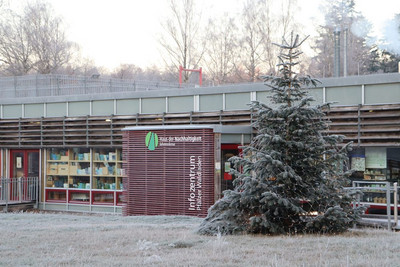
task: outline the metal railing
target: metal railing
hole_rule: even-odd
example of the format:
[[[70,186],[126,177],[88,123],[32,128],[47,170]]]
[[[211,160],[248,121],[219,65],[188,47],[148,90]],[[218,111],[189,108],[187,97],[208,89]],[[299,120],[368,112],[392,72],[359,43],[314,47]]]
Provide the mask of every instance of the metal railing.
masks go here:
[[[0,202],[1,206],[5,206],[5,210],[7,213],[9,205],[13,204],[33,202],[36,202],[36,207],[39,199],[39,181],[38,177],[31,177],[23,178],[25,177],[13,178],[6,178],[0,177]]]
[[[386,181],[379,182],[375,181],[352,181],[352,187],[345,188],[348,190],[357,190],[363,193],[362,195],[358,194],[353,205],[356,206],[364,206],[368,207],[375,204],[380,203],[386,205],[386,213],[388,231],[392,229],[392,224],[395,229],[399,229],[398,216],[398,201],[399,191],[398,184],[394,183],[391,187],[391,183]],[[382,197],[379,197],[379,202],[377,197],[368,196],[368,193],[378,193],[382,194]],[[392,223],[391,210],[393,206],[393,225]]]
[[[50,74],[43,75],[31,75],[7,77],[0,77],[0,98],[11,98],[30,97],[53,96],[78,95],[87,94],[110,93],[121,92],[138,91],[161,90],[181,88],[195,87],[194,84],[184,84],[155,81],[148,81],[108,78],[101,78],[81,76],[77,76]]]

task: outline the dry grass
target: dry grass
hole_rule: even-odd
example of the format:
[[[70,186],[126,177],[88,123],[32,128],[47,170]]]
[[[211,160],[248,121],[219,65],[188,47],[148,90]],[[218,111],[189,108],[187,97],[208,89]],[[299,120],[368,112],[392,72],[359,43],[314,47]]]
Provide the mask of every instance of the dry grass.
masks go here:
[[[372,266],[400,266],[400,233],[390,233],[384,230],[353,230],[345,234],[333,236],[308,235],[286,236],[254,236],[250,235],[232,236],[201,236],[195,233],[201,219],[197,218],[175,216],[127,217],[108,215],[87,215],[65,214],[2,213],[0,217],[0,266],[23,266],[27,265],[40,266],[203,266]]]

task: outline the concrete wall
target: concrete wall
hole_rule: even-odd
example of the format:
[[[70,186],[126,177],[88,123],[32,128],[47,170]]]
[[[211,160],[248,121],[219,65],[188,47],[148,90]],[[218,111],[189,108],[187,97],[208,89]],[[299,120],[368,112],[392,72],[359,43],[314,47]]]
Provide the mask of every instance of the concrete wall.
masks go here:
[[[107,93],[92,95],[78,95],[24,98],[10,98],[0,99],[0,118],[15,118],[76,116],[89,115],[97,116],[118,115],[126,115],[139,113],[148,114],[156,114],[167,112],[213,111],[226,110],[240,110],[247,109],[250,102],[256,100],[266,103],[271,104],[268,97],[270,93],[269,88],[262,83],[251,83],[247,84],[236,84],[213,87],[208,87],[164,90],[156,91],[126,92]],[[309,93],[314,97],[316,104],[331,102],[338,106],[345,106],[363,104],[375,104],[400,103],[400,74],[396,73],[321,79],[321,84],[316,88],[310,88]]]

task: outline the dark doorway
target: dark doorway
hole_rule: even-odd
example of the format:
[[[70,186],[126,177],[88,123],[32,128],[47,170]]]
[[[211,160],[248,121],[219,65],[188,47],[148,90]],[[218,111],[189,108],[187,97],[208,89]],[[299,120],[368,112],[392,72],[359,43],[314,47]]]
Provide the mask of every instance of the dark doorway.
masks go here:
[[[233,166],[233,165],[229,160],[231,157],[239,155],[240,152],[238,144],[224,144],[221,146],[221,150],[222,154],[221,157],[222,161],[221,190],[222,192],[226,190],[231,190],[234,188],[233,183],[235,176],[231,174],[230,175],[230,171]]]

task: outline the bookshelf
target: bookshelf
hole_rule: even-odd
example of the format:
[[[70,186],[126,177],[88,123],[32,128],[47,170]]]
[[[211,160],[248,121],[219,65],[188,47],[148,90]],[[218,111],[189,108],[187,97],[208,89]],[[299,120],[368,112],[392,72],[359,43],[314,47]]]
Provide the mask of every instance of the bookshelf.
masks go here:
[[[45,189],[46,201],[51,202],[62,202],[92,204],[107,205],[120,205],[120,195],[123,188],[123,181],[122,179],[125,174],[123,167],[123,163],[122,154],[120,149],[104,148],[96,148],[92,149],[86,148],[79,148],[65,149],[53,148],[47,150],[46,157],[46,174]]]

